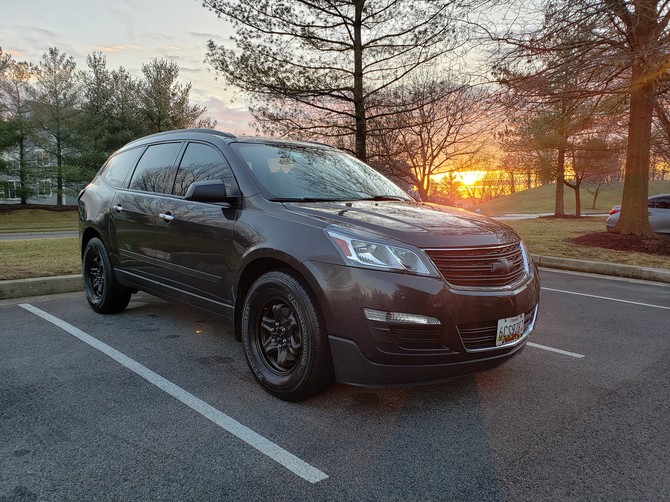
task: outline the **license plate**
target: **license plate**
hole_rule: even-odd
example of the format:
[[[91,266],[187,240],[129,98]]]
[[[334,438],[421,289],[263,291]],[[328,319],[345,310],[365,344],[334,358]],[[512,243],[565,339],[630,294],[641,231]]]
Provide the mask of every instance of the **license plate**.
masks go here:
[[[496,346],[502,346],[513,342],[519,339],[523,335],[524,329],[524,313],[513,317],[500,319],[498,320],[496,340]]]

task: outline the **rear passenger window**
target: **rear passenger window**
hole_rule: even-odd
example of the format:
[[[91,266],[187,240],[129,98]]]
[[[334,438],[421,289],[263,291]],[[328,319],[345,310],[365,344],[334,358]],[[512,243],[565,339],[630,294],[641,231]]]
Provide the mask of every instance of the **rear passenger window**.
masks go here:
[[[657,208],[666,209],[670,209],[670,197],[661,197],[656,199],[656,202],[655,207]]]
[[[177,196],[185,196],[189,187],[193,182],[211,180],[220,180],[224,182],[228,193],[233,193],[232,188],[234,184],[232,172],[228,164],[219,151],[212,147],[204,144],[196,143],[189,143],[179,166],[173,192]]]
[[[181,143],[166,143],[149,146],[140,159],[132,178],[129,188],[143,191],[161,193],[171,193],[175,175],[175,160],[181,148]]]
[[[123,184],[128,174],[133,167],[141,151],[141,148],[135,148],[117,154],[109,159],[100,176],[108,183],[116,188],[120,188]]]

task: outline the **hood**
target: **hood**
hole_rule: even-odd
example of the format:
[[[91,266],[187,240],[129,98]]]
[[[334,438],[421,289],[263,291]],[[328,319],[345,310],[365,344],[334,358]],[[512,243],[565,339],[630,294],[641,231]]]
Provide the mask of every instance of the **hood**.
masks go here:
[[[382,238],[388,238],[423,248],[460,247],[494,245],[516,242],[519,238],[513,230],[505,225],[487,217],[461,209],[427,203],[392,201],[354,201],[349,202],[297,203],[284,203],[285,207],[290,211],[334,225],[353,232],[373,234]]]

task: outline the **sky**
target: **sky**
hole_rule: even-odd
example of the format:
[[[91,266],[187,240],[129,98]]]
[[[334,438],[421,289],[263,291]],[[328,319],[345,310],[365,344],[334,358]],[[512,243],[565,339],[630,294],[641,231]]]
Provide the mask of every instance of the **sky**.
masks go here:
[[[108,69],[118,69],[121,65],[135,77],[141,77],[141,66],[156,58],[174,61],[180,68],[179,81],[183,84],[191,83],[190,103],[208,108],[204,115],[217,121],[217,128],[237,134],[249,134],[251,117],[245,103],[244,96],[232,89],[226,90],[222,81],[218,81],[210,65],[204,62],[207,42],[210,38],[220,44],[225,43],[233,32],[228,24],[203,7],[198,0],[0,0],[0,46],[5,53],[9,53],[18,61],[26,61],[37,64],[50,47],[57,47],[60,51],[73,56],[80,70],[86,70],[86,55],[99,51],[106,55]]]

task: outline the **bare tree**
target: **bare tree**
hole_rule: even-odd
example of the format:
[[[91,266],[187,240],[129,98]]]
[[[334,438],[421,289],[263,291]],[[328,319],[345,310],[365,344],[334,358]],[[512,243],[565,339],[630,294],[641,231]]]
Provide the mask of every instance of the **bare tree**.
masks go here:
[[[609,144],[607,140],[594,135],[589,135],[576,142],[572,149],[572,170],[575,177],[571,180],[565,179],[565,184],[575,191],[575,205],[576,209],[575,216],[581,217],[581,201],[580,190],[583,182],[591,182],[589,191],[594,195],[593,202],[593,208],[595,209],[596,198],[606,185],[610,183],[614,174],[619,168],[618,156],[619,152]]]
[[[544,127],[540,127],[539,120],[529,114],[516,114],[512,113],[512,117],[501,131],[495,134],[499,147],[503,154],[501,161],[501,169],[523,177],[525,188],[528,189],[551,182],[554,177],[556,162],[552,151],[547,149],[545,143],[542,139],[544,132]]]
[[[531,132],[537,143],[556,152],[555,177],[555,216],[564,216],[564,191],[567,154],[574,136],[594,126],[597,114],[602,105],[600,95],[589,91],[597,87],[601,73],[599,67],[585,72],[587,54],[579,50],[580,45],[589,40],[590,32],[583,27],[555,32],[549,28],[554,16],[554,4],[550,3],[545,8],[545,24],[539,32],[528,36],[530,40],[540,39],[565,48],[560,51],[545,50],[543,46],[520,39],[505,39],[512,49],[501,52],[494,68],[500,82],[511,91],[513,106],[524,111],[532,117],[526,120],[526,132]]]
[[[405,181],[416,187],[422,200],[427,200],[431,189],[432,177],[438,173],[460,169],[482,149],[488,137],[484,132],[491,126],[487,120],[490,101],[486,92],[467,85],[435,80],[424,73],[415,78],[407,85],[396,88],[386,99],[390,112],[383,120],[379,118],[375,121],[376,134],[370,136],[370,152],[375,159],[374,165],[386,174]]]
[[[466,13],[489,1],[434,0],[204,0],[203,5],[232,23],[236,33],[231,39],[234,49],[209,41],[208,61],[227,83],[251,95],[251,109],[261,128],[274,134],[326,139],[346,147],[346,136],[354,136],[353,152],[361,160],[368,160],[367,143],[372,121],[394,112],[387,109],[383,98],[393,88],[418,69],[439,60],[460,46],[467,37],[458,20],[466,18]]]
[[[628,106],[628,130],[622,211],[616,229],[620,233],[647,236],[653,235],[648,220],[647,205],[652,118],[660,83],[670,69],[670,3],[666,0],[559,0],[543,2],[546,6],[544,20],[539,29],[517,36],[510,32],[497,39],[515,47],[532,60],[551,54],[575,54],[580,61],[579,74],[592,75],[599,85],[595,87],[576,88],[564,93],[568,97],[591,95],[607,95],[619,97],[621,103]],[[560,67],[547,66],[538,68],[537,74],[554,81],[560,74]],[[565,37],[566,33],[580,35]]]
[[[652,138],[653,144],[653,150],[657,157],[662,159],[662,164],[665,166],[670,166],[670,81],[667,86],[668,88],[664,88],[664,94],[657,96],[657,101],[655,106],[656,122]],[[665,169],[661,168],[662,172],[661,179],[664,179],[665,172],[670,170],[666,167]]]

